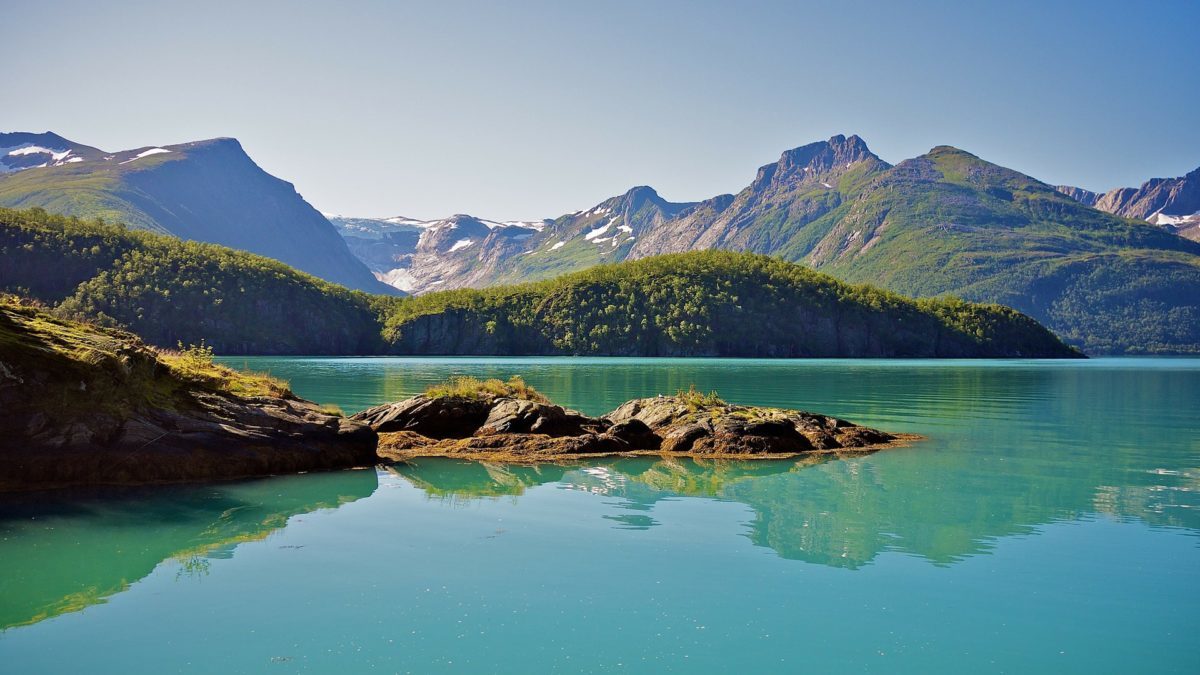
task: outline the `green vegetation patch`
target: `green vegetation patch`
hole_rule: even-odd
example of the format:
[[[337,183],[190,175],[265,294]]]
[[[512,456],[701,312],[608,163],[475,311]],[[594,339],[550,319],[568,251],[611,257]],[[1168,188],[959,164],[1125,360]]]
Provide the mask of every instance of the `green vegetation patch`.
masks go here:
[[[43,413],[56,418],[100,414],[122,419],[135,410],[150,407],[173,409],[187,406],[190,392],[205,391],[246,398],[264,396],[291,397],[287,383],[266,375],[237,371],[211,362],[211,350],[195,348],[178,352],[167,352],[147,346],[138,337],[127,332],[59,318],[48,313],[44,307],[9,296],[0,297],[0,385],[35,387],[37,394],[20,399],[33,408],[25,414]]]
[[[434,398],[462,398],[478,400],[487,400],[495,398],[510,398],[533,401],[547,404],[552,403],[549,399],[527,383],[519,376],[514,375],[505,381],[494,378],[483,380],[468,376],[455,376],[442,383],[432,385],[425,390],[425,395]]]

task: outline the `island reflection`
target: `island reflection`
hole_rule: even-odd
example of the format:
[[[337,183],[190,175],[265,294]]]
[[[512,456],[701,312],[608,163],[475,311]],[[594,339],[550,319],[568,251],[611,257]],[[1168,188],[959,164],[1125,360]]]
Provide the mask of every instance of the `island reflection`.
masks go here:
[[[1068,476],[1038,470],[1038,455],[982,452],[949,452],[934,446],[853,458],[817,458],[798,461],[741,461],[643,457],[593,461],[585,464],[524,466],[467,462],[443,458],[421,459],[387,468],[430,496],[452,504],[482,498],[519,497],[531,488],[549,484],[619,499],[610,503],[615,512],[602,516],[623,529],[649,529],[659,524],[652,513],[658,501],[677,498],[706,498],[743,504],[755,512],[746,532],[753,544],[769,548],[783,558],[857,570],[888,550],[915,555],[939,565],[949,565],[971,556],[989,553],[998,538],[1033,534],[1041,525],[1103,515],[1200,533],[1200,514],[1193,506],[1200,502],[1200,470],[1180,468],[1149,472],[1136,468],[1136,455],[1106,466],[1083,466]],[[1015,477],[1000,488],[995,481],[997,470]],[[930,490],[930,476],[946,476],[946,482]]]

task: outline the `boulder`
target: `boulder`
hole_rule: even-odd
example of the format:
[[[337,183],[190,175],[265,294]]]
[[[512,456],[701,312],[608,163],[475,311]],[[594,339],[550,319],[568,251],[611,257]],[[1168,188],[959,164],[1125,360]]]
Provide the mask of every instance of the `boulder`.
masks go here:
[[[631,418],[614,424],[608,430],[609,434],[624,441],[632,450],[652,450],[661,448],[663,439],[640,420]]]
[[[601,431],[604,425],[600,421],[566,409],[556,405],[521,399],[501,398],[494,401],[485,421],[475,433],[481,435],[504,433],[526,433],[543,434],[551,436],[572,436]]]
[[[472,435],[487,421],[493,404],[492,400],[463,397],[432,397],[420,395],[399,402],[377,406],[354,415],[351,419],[367,424],[378,433],[410,431],[432,438],[464,438]]]

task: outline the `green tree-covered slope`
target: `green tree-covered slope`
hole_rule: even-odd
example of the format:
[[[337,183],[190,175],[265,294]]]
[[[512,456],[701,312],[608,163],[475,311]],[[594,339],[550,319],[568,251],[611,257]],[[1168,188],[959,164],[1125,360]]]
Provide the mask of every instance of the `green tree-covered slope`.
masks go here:
[[[39,209],[19,211],[0,208],[0,290],[27,295],[56,306],[60,314],[126,327],[153,344],[172,347],[204,340],[220,353],[306,354],[374,353],[380,349],[378,325],[371,296],[325,282],[271,259],[215,245],[183,241],[175,238],[98,222],[47,214]]]
[[[206,342],[222,354],[578,354],[788,356],[1064,357],[1076,355],[1037,322],[1008,308],[944,300],[915,301],[869,287],[848,285],[811,269],[764,256],[724,252],[696,252],[603,266],[543,282],[479,290],[448,291],[408,298],[371,296],[327,283],[266,258],[220,247],[32,210],[0,210],[0,289],[37,298],[64,314],[128,327],[156,345]]]
[[[836,220],[828,221],[828,231],[811,246],[796,243],[778,252],[850,281],[875,284],[913,296],[949,293],[971,300],[1003,303],[1032,315],[1069,341],[1092,353],[1200,352],[1200,246],[1153,225],[1096,211],[1061,194],[1052,187],[954,148],[938,147],[926,155],[897,165],[849,194],[850,203]]]
[[[1076,354],[1034,320],[1003,306],[970,304],[955,299],[913,300],[868,286],[852,286],[799,265],[760,255],[711,251],[669,255],[597,267],[542,282],[477,290],[446,291],[392,301],[386,314],[384,335],[399,353],[458,354],[579,354],[677,356],[852,357],[1068,357]]]

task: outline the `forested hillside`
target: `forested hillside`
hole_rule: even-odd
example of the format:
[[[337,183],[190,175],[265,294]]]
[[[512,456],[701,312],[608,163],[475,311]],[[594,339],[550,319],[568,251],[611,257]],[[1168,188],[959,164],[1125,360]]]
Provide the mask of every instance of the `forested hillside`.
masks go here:
[[[689,356],[843,357],[932,357],[1071,356],[1076,354],[1034,320],[1003,306],[970,304],[954,299],[913,300],[868,286],[852,286],[804,267],[762,255],[708,251],[663,256],[593,268],[542,282],[477,290],[453,290],[397,300],[388,305],[384,333],[395,352],[426,354],[567,354]]]
[[[0,289],[51,304],[60,315],[127,327],[157,346],[204,342],[221,354],[551,354],[811,357],[820,356],[873,357],[1056,357],[1076,355],[1045,328],[1015,310],[948,299],[914,300],[867,286],[853,286],[802,266],[761,255],[713,251],[671,255],[598,267],[542,282],[477,290],[454,290],[407,298],[373,296],[336,286],[260,256],[104,223],[50,215],[39,209],[20,211],[0,210]]]
[[[51,215],[39,209],[19,211],[0,208],[0,290],[29,296],[56,307],[59,314],[129,328],[151,343],[162,346],[196,343],[203,339],[219,353],[304,354],[375,353],[381,348],[372,296],[326,282],[271,259],[215,245],[186,241],[105,223]]]

